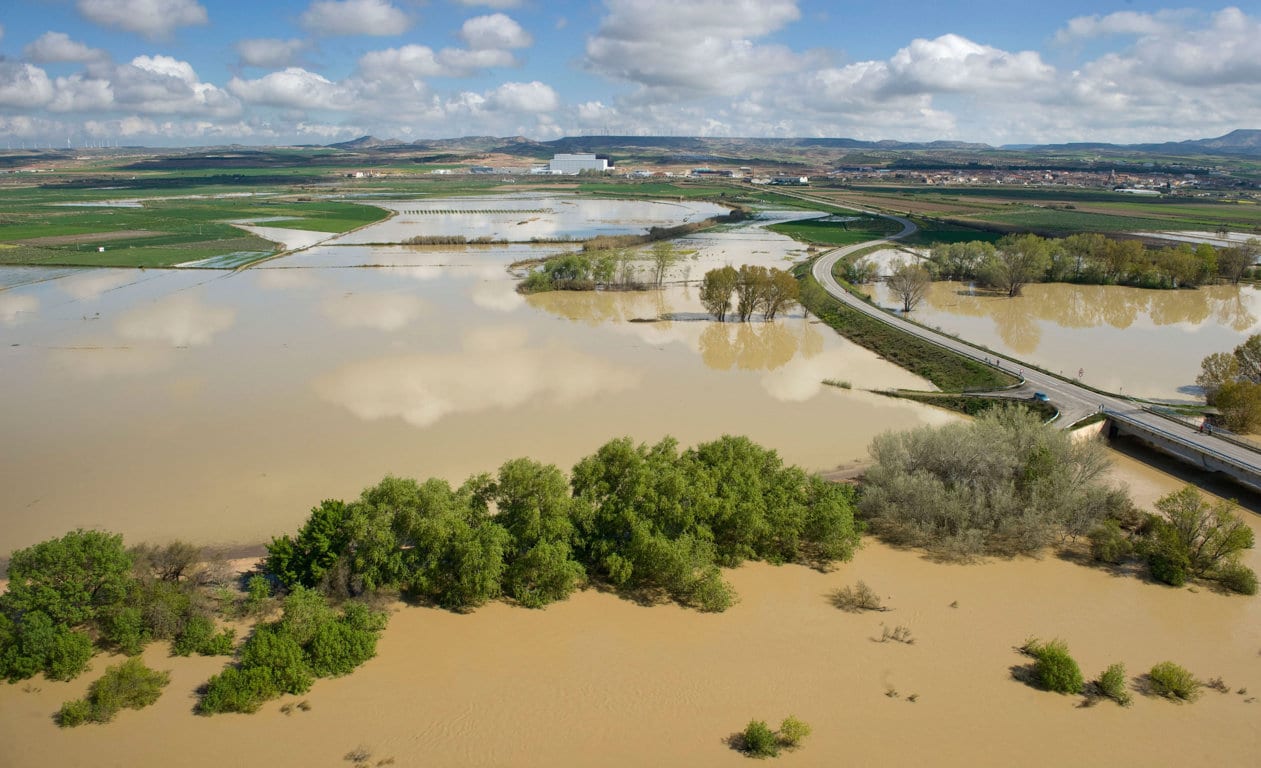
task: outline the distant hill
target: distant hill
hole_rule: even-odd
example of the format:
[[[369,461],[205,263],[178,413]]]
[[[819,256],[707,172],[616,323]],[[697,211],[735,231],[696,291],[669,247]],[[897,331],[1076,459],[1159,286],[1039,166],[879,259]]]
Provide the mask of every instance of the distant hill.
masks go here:
[[[1100,142],[1007,145],[997,148],[981,143],[953,141],[907,142],[888,140],[871,141],[848,138],[750,138],[651,136],[571,136],[548,141],[538,141],[519,136],[511,137],[475,136],[441,139],[424,139],[407,143],[394,139],[379,139],[369,136],[327,146],[348,151],[385,151],[414,150],[443,153],[489,154],[494,153],[533,159],[546,159],[556,153],[592,153],[639,156],[654,156],[666,162],[778,161],[791,164],[821,152],[995,152],[1056,152],[1131,153],[1171,156],[1206,155],[1261,156],[1261,130],[1240,129],[1219,137],[1175,142],[1124,145]]]
[[[1124,152],[1164,155],[1226,155],[1261,156],[1261,129],[1239,129],[1220,137],[1176,142],[1121,145],[1116,144],[1088,142],[1044,145],[1005,145],[1001,149],[1013,151],[1069,151]]]

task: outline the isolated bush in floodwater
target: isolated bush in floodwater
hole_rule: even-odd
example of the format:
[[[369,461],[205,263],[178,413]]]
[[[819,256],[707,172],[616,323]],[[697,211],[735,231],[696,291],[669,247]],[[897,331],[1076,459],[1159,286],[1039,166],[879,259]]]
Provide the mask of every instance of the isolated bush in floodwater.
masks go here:
[[[1102,520],[1119,515],[1130,506],[1126,493],[1103,483],[1108,461],[1102,445],[1095,441],[1074,442],[1066,432],[1042,423],[1036,415],[1017,407],[993,408],[970,423],[884,434],[874,439],[870,451],[877,464],[867,472],[859,510],[875,532],[893,541],[926,547],[948,556],[1033,553],[1062,538],[1082,536]]]
[[[1058,639],[1045,642],[1030,639],[1021,650],[1035,659],[1034,674],[1038,684],[1046,690],[1062,693],[1077,694],[1083,691],[1085,684],[1078,664],[1071,656],[1064,641]]]

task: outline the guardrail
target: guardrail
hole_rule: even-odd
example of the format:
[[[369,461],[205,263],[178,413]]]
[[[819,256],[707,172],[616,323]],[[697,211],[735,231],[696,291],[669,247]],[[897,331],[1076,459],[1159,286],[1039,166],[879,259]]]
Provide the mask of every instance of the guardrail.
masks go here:
[[[1215,437],[1244,449],[1257,453],[1261,453],[1261,447],[1255,444],[1240,438],[1230,431],[1217,428],[1211,434]],[[1175,415],[1156,407],[1144,405],[1142,410],[1165,419],[1190,427],[1195,426]]]
[[[1212,457],[1239,470],[1249,473],[1261,483],[1261,467],[1247,464],[1207,446],[1189,441],[1171,432],[1133,420],[1121,412],[1104,408],[1101,412],[1107,417],[1116,421],[1123,422],[1133,427],[1150,431],[1175,443],[1192,449]]]

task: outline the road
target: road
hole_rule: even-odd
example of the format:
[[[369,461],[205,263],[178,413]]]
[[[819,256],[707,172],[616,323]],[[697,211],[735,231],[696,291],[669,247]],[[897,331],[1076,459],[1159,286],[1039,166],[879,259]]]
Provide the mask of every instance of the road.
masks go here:
[[[1261,452],[1222,437],[1201,433],[1194,427],[1145,410],[1142,404],[1111,394],[1101,393],[1032,368],[1013,358],[997,356],[992,352],[916,324],[859,299],[840,286],[833,276],[833,268],[839,260],[856,251],[884,243],[893,244],[917,231],[916,225],[906,218],[868,210],[860,211],[892,220],[902,225],[902,230],[895,235],[835,249],[820,256],[812,267],[812,275],[827,292],[850,307],[902,331],[971,359],[1024,378],[1027,391],[1045,392],[1061,413],[1057,421],[1064,428],[1100,410],[1114,419],[1130,422],[1153,431],[1170,440],[1261,477]],[[803,200],[826,202],[794,193]]]

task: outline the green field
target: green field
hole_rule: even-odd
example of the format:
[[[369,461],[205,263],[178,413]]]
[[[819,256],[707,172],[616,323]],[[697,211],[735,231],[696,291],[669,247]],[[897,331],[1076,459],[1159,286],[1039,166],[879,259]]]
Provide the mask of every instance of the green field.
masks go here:
[[[273,225],[287,228],[334,233],[344,232],[387,217],[387,211],[368,205],[329,200],[253,196],[241,197],[136,196],[122,190],[79,190],[63,188],[0,191],[0,233],[0,263],[14,265],[160,267],[217,257],[229,257],[221,263],[234,264],[247,263],[271,254],[276,246],[233,226],[227,222],[285,218]],[[73,205],[112,199],[141,199],[140,207],[110,207]],[[112,192],[113,198],[102,197],[102,192]]]
[[[860,216],[857,221],[847,222],[823,221],[810,219],[771,225],[767,229],[807,243],[831,246],[844,246],[889,236],[901,230],[901,226],[895,222],[884,218],[869,216]]]

